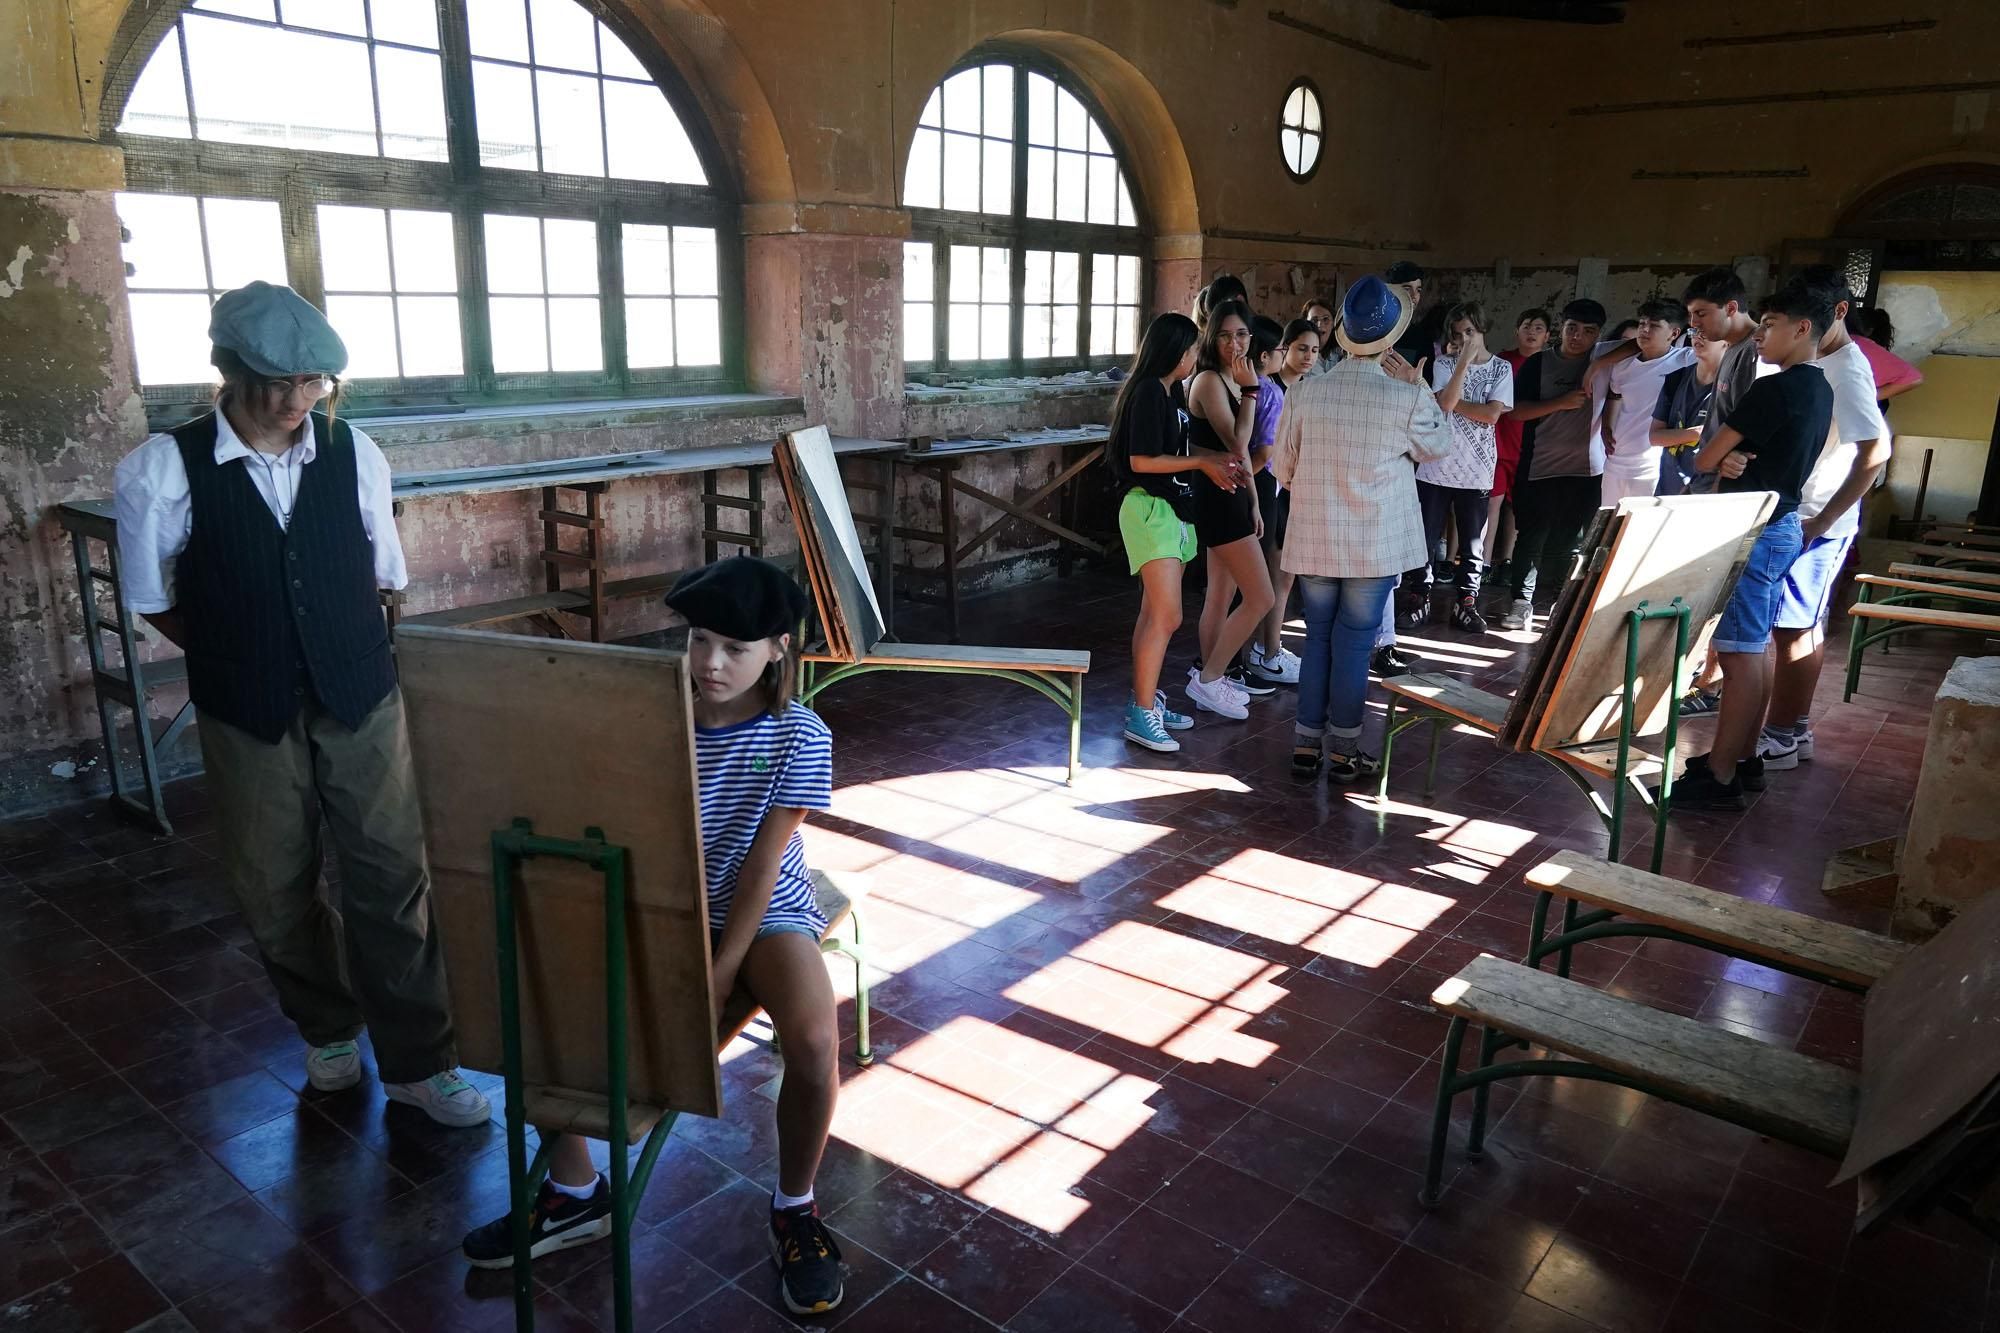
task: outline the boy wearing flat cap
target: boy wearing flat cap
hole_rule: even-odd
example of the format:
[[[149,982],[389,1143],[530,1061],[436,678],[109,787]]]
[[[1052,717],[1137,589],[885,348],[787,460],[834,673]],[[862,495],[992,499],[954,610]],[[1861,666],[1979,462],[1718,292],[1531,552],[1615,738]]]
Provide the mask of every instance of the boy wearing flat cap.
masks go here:
[[[211,316],[212,360],[222,374],[214,411],[144,442],[115,471],[121,592],[130,607],[184,651],[225,874],[285,1012],[308,1044],[307,1081],[322,1092],[354,1087],[362,1075],[356,1039],[368,1028],[384,1093],[454,1127],[483,1124],[491,1107],[458,1073],[442,952],[431,914],[428,872],[407,728],[378,591],[408,582],[391,508],[389,467],[377,445],[334,415],[347,350],[322,314],[288,287],[256,282],[219,297]],[[338,912],[319,896],[322,817],[331,831],[341,870]]]

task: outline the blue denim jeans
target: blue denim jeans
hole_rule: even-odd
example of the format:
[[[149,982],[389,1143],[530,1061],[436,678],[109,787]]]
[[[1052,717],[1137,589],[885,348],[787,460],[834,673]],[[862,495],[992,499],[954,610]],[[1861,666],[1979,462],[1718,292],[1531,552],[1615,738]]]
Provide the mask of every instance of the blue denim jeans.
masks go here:
[[[1298,579],[1306,624],[1305,647],[1301,662],[1295,728],[1300,742],[1318,741],[1323,735],[1335,738],[1335,748],[1351,751],[1360,736],[1368,681],[1369,660],[1385,608],[1398,577],[1393,575],[1370,578],[1331,578],[1301,574]]]

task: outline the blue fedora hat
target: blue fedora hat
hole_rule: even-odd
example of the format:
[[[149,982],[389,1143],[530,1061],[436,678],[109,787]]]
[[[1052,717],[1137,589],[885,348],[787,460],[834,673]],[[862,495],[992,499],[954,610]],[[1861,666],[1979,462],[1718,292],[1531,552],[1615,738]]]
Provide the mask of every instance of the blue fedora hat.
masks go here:
[[[1389,349],[1406,328],[1412,315],[1412,304],[1404,288],[1386,283],[1379,277],[1367,275],[1352,284],[1343,302],[1341,326],[1336,330],[1337,341],[1350,355],[1369,356]]]

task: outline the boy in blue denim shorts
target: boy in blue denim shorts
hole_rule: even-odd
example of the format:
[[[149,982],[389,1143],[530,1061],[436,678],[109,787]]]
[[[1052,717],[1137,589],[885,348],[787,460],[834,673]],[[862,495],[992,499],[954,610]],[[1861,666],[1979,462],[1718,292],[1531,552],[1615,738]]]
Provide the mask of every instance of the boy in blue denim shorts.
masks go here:
[[[1793,280],[1766,303],[1756,335],[1760,358],[1780,369],[1760,379],[1728,412],[1696,458],[1696,470],[1718,472],[1722,491],[1773,491],[1779,497],[1773,515],[1752,546],[1749,559],[1717,626],[1712,644],[1726,682],[1711,752],[1691,758],[1672,791],[1673,809],[1742,810],[1746,791],[1763,787],[1763,772],[1754,750],[1771,692],[1772,669],[1767,656],[1787,574],[1803,547],[1799,506],[1804,485],[1827,440],[1833,409],[1833,391],[1815,362],[1820,339],[1831,321],[1833,304],[1825,290]]]

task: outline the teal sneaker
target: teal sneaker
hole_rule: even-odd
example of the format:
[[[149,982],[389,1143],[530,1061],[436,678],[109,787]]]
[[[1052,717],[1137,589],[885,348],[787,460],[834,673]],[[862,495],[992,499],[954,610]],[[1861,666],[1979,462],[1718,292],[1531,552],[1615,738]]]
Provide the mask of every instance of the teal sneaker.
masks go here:
[[[1125,739],[1149,749],[1161,752],[1178,752],[1181,744],[1168,734],[1159,710],[1141,708],[1135,703],[1128,703],[1123,735]]]
[[[1164,691],[1156,691],[1154,698],[1154,709],[1159,715],[1163,726],[1169,731],[1193,729],[1196,721],[1191,716],[1179,713],[1170,708]]]

